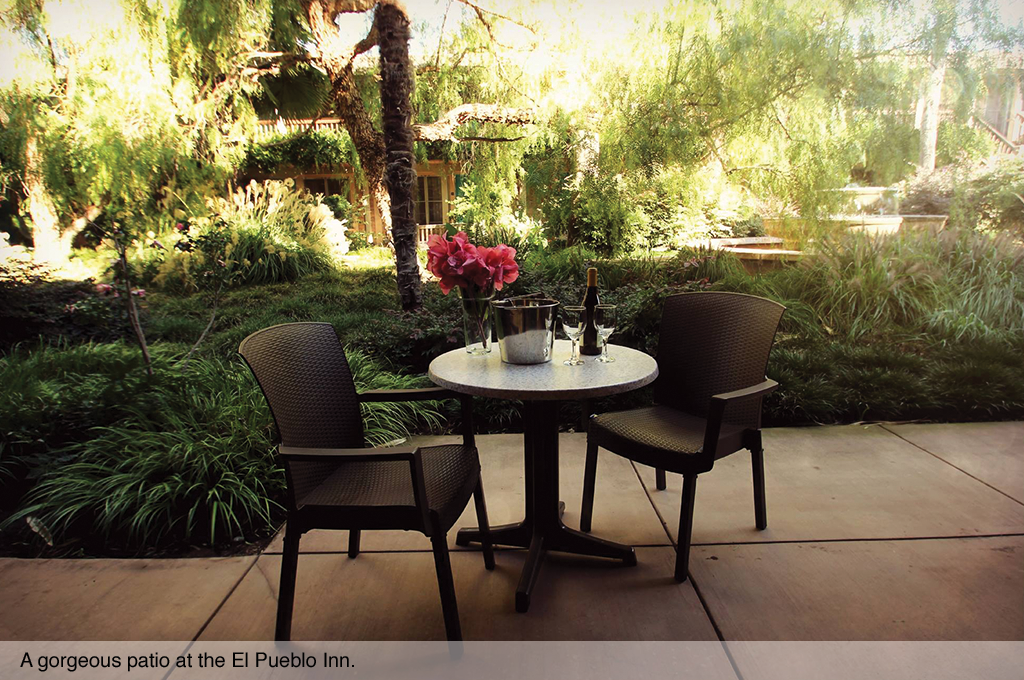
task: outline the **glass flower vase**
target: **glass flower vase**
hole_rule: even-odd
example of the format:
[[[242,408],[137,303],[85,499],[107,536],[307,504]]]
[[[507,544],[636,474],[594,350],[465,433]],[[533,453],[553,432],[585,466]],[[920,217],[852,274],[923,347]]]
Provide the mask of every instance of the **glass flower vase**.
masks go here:
[[[483,291],[459,287],[459,291],[462,301],[465,342],[466,350],[469,354],[482,355],[491,352],[492,346],[492,313],[490,303],[494,295],[493,291]]]

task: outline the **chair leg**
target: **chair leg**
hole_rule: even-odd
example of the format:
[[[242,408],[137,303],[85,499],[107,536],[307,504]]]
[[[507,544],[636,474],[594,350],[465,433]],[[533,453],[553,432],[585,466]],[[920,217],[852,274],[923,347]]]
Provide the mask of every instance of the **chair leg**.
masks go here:
[[[656,488],[659,490],[665,490],[667,487],[666,473],[664,469],[656,468]]]
[[[361,530],[355,529],[351,529],[349,532],[348,557],[353,559],[357,557],[360,551],[360,544]]]
[[[494,570],[495,564],[493,546],[490,534],[490,530],[482,482],[482,477],[478,477],[477,487],[474,491],[474,499],[479,531],[481,535],[481,542],[484,561],[486,570]]]
[[[583,400],[580,402],[581,416],[579,426],[579,431],[584,433],[588,431],[590,418],[593,414],[593,403],[589,400]]]
[[[588,441],[587,448],[584,478],[580,526],[581,531],[586,532],[591,531],[593,509],[596,480],[596,471],[598,456],[598,444]]]
[[[449,554],[446,534],[435,526],[431,540],[446,631],[448,641],[462,641],[462,636]]]
[[[767,525],[766,508],[765,485],[764,463],[763,448],[752,450],[752,463],[754,496],[755,518],[757,529],[762,530],[766,529]]]
[[[677,555],[675,567],[675,581],[684,582],[688,576],[688,563],[692,531],[693,513],[697,475],[684,475],[683,484],[683,491],[681,501],[680,522],[678,532]]]
[[[280,579],[275,637],[276,641],[290,641],[298,556],[301,533],[293,532],[287,527],[284,542]]]

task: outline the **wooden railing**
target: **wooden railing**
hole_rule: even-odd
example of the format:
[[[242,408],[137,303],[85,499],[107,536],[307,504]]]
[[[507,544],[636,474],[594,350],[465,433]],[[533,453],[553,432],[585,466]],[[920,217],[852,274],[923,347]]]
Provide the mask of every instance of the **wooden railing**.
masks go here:
[[[1008,139],[990,124],[979,116],[976,115],[971,118],[972,124],[980,129],[984,132],[993,140],[996,145],[997,152],[1002,154],[1017,155],[1021,153],[1021,146],[1014,143]]]
[[[425,246],[430,236],[434,234],[445,234],[445,227],[441,225],[417,225],[417,239],[419,244]]]
[[[256,136],[258,140],[265,140],[276,136],[304,132],[312,126],[312,131],[324,131],[339,132],[344,131],[344,124],[340,118],[298,119],[287,119],[279,118],[275,120],[260,120],[257,125]]]

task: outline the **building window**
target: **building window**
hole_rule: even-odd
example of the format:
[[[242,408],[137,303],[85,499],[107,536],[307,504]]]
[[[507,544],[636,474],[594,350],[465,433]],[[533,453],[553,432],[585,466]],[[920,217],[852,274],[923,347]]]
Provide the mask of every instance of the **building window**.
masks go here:
[[[418,191],[415,216],[418,225],[444,225],[443,205],[444,201],[441,178],[437,176],[418,176],[417,181],[417,187]]]
[[[319,177],[311,178],[306,177],[303,182],[304,187],[310,194],[321,194],[326,196],[341,195],[348,200],[348,193],[347,180],[344,178]]]

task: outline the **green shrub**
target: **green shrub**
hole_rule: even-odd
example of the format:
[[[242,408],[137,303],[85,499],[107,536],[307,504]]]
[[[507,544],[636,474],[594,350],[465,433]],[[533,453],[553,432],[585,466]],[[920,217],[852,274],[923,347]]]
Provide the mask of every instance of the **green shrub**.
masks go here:
[[[122,301],[109,286],[93,284],[91,280],[78,281],[52,280],[46,277],[21,278],[9,277],[13,272],[0,272],[0,351],[20,342],[35,342],[39,336],[77,341],[108,341],[120,337],[128,327],[127,315]],[[144,313],[144,304],[139,311]]]
[[[499,244],[504,244],[516,250],[516,259],[521,262],[525,256],[547,245],[542,225],[524,215],[506,217],[501,223],[492,225],[476,224],[468,227],[458,223],[448,226],[449,237],[459,230],[465,230],[471,242],[477,245],[492,247]]]
[[[800,348],[776,346],[769,361],[768,376],[780,382],[781,388],[765,401],[765,424],[773,426],[809,423],[846,423],[867,420],[933,419],[938,420],[981,420],[1019,418],[1024,411],[1024,365],[1020,360],[1024,345],[1019,338],[1014,341],[983,341],[938,345],[881,342],[866,344],[841,342],[826,344],[817,343]]]
[[[976,162],[987,158],[995,152],[994,144],[990,138],[982,129],[953,121],[940,121],[938,128],[936,148],[936,165],[940,167],[946,165],[967,162]]]
[[[299,282],[240,287],[224,292],[216,326],[186,374],[173,365],[209,314],[201,296],[158,293],[147,296],[156,372],[147,379],[135,346],[118,343],[47,346],[13,352],[0,359],[0,378],[11,396],[0,409],[0,503],[50,527],[64,547],[71,536],[96,536],[95,552],[259,537],[277,517],[280,475],[267,453],[272,436],[270,418],[247,371],[232,358],[242,337],[272,324],[298,320],[325,320],[333,323],[348,348],[360,389],[426,385],[427,380],[403,372],[422,373],[437,354],[462,346],[462,313],[458,298],[426,284],[423,311],[400,312],[390,252],[346,258],[347,268],[312,275]],[[883,419],[999,419],[1024,417],[1024,252],[1011,236],[954,229],[874,238],[848,233],[827,239],[804,263],[750,277],[731,254],[696,250],[605,258],[583,247],[537,249],[520,257],[521,277],[502,292],[509,295],[541,291],[566,304],[582,298],[587,266],[598,266],[602,300],[619,306],[619,323],[612,342],[656,352],[663,298],[678,292],[711,289],[737,291],[775,299],[788,306],[767,371],[783,386],[765,402],[765,424],[785,425]],[[448,430],[459,420],[456,406],[389,404],[366,410],[367,439],[378,444],[417,432]],[[505,431],[520,426],[519,405],[513,401],[479,399],[475,407],[478,432]],[[626,408],[649,402],[649,389],[598,403],[598,409]],[[562,425],[575,428],[579,412],[569,403],[559,412]],[[18,505],[18,498],[39,482],[30,499]],[[28,537],[23,521],[13,522]],[[174,466],[189,461],[188,471]]]
[[[5,527],[32,516],[59,541],[79,536],[87,550],[130,551],[186,543],[224,544],[239,536],[249,540],[266,535],[276,526],[285,481],[273,455],[273,421],[258,386],[241,360],[193,359],[185,371],[176,364],[175,345],[154,345],[154,376],[145,376],[136,349],[116,343],[103,345],[53,346],[8,354],[0,365],[0,380],[10,387],[10,397],[0,410],[3,431],[0,481],[6,493],[24,488],[23,480],[39,480]],[[377,446],[443,424],[442,414],[432,402],[363,405],[366,442]],[[359,352],[348,353],[358,390],[423,386],[423,379],[392,373]]]
[[[947,230],[923,237],[921,242],[932,248],[943,265],[941,286],[943,293],[942,303],[928,313],[923,330],[946,341],[971,340],[996,337],[1021,337],[1024,333],[1024,247],[1007,233],[987,234],[963,230]]]
[[[1024,239],[1024,161],[1019,157],[1009,157],[983,166],[972,173],[965,186],[955,193],[950,210],[950,223],[955,226],[984,230],[1006,231],[1020,239]]]
[[[53,463],[53,459],[66,457],[65,446],[86,438],[93,428],[111,425],[123,417],[126,405],[133,404],[143,409],[151,405],[150,387],[153,379],[146,376],[138,348],[121,343],[96,344],[88,343],[74,345],[63,341],[53,345],[44,345],[33,350],[21,347],[0,357],[0,381],[4,386],[5,398],[0,406],[0,441],[11,458],[16,456],[24,465],[19,474],[34,477]]]
[[[904,184],[900,209],[902,214],[948,214],[951,228],[985,231],[1005,231],[1019,240],[1024,238],[1024,162],[1018,157],[988,159],[985,163],[961,163],[938,169],[934,172],[913,177]]]
[[[542,205],[545,218],[545,229],[550,240],[566,239],[570,244],[579,245],[605,255],[614,255],[627,253],[646,243],[649,222],[635,204],[621,177],[586,174],[578,184],[573,176],[566,178],[552,191]]]
[[[242,166],[246,171],[267,174],[273,173],[283,166],[310,168],[331,168],[346,165],[358,168],[358,156],[348,135],[321,131],[312,131],[305,134],[299,134],[248,144]]]
[[[901,246],[907,242],[899,238],[875,238],[854,234],[823,242],[816,253],[809,257],[796,283],[800,288],[792,292],[817,310],[828,332],[841,332],[853,337],[869,334],[893,325],[908,327],[935,306],[940,294],[934,263],[930,257],[904,257]]]
[[[396,364],[416,373],[425,373],[431,360],[443,353],[464,345],[462,313],[460,300],[456,291],[444,296],[436,285],[425,285],[423,292],[424,307],[414,312],[405,312],[394,309],[385,310],[381,314],[368,318],[345,339],[352,346],[368,354]]]
[[[173,291],[195,290],[203,286],[203,278],[214,268],[224,268],[232,285],[276,283],[295,280],[313,273],[326,271],[334,267],[334,258],[347,252],[348,242],[345,236],[345,223],[335,217],[334,209],[316,196],[295,192],[291,180],[258,183],[252,182],[244,189],[240,189],[228,199],[211,199],[208,206],[211,213],[182,223],[183,235],[166,235],[161,241],[163,247],[156,252],[150,250],[138,265],[142,268],[144,280],[151,280],[154,285]],[[205,243],[217,243],[217,249],[201,247]]]
[[[891,116],[883,116],[874,119],[861,121],[864,127],[861,132],[859,146],[863,154],[861,163],[854,167],[851,173],[853,179],[868,186],[886,186],[903,179],[913,173],[919,153],[920,133],[911,122],[905,122]]]
[[[908,178],[899,184],[901,196],[899,203],[900,214],[911,215],[918,214],[941,215],[949,215],[956,189],[966,179],[962,176],[967,171],[960,166],[952,166],[941,167],[930,173],[919,173]]]
[[[783,322],[783,332],[796,332],[806,337],[828,336],[853,339],[864,336],[879,337],[894,333],[904,336],[926,338],[938,343],[992,336],[1010,337],[1024,333],[1024,249],[1007,236],[988,235],[964,230],[942,230],[872,238],[852,232],[826,240],[798,266],[786,268],[757,277],[733,276],[721,282],[718,288],[764,296],[778,301],[790,308]]]
[[[72,460],[47,472],[26,500],[24,507],[10,519],[34,516],[58,538],[65,535],[102,537],[124,549],[141,548],[181,541],[221,544],[237,536],[251,539],[271,531],[283,489],[283,475],[273,459],[270,418],[256,384],[241,370],[222,361],[203,360],[190,363],[188,374],[174,375],[173,366],[163,365],[146,406],[123,402],[123,416],[113,424],[93,428],[88,439],[64,447],[60,452]]]

